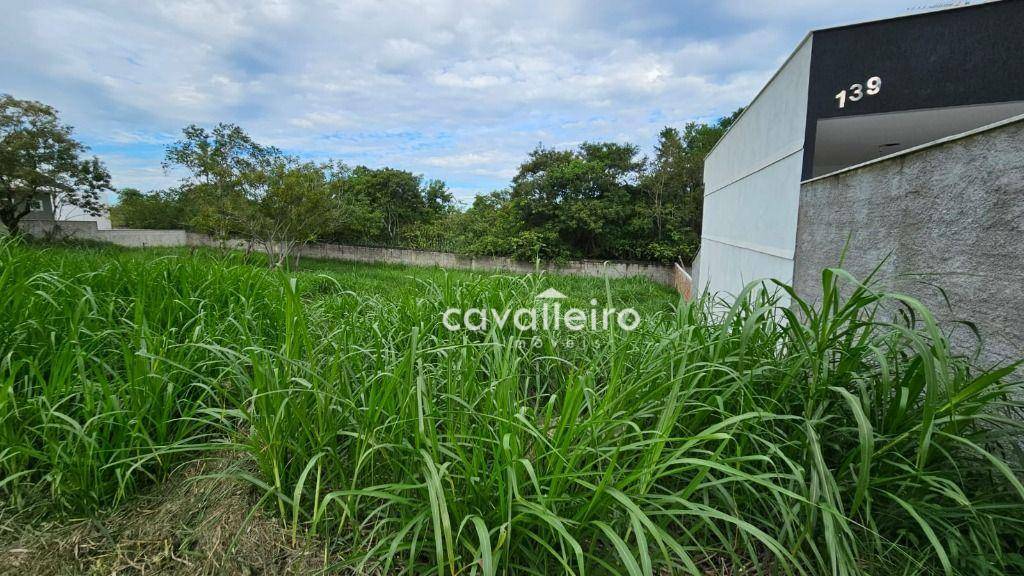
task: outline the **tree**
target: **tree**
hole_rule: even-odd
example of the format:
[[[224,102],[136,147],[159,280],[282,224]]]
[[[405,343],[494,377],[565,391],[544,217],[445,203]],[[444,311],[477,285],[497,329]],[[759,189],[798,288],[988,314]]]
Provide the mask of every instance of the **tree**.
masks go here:
[[[393,168],[349,167],[342,163],[312,164],[286,158],[277,149],[258,144],[236,126],[221,123],[210,132],[192,125],[185,129],[184,138],[168,149],[165,166],[182,166],[189,171],[179,190],[142,195],[136,191],[126,192],[116,210],[118,222],[132,220],[156,227],[175,219],[221,238],[244,238],[267,249],[271,262],[282,263],[294,246],[323,237],[335,242],[410,247],[486,255],[505,255],[523,259],[579,257],[668,261],[690,261],[699,246],[703,198],[703,165],[706,156],[737,117],[740,111],[712,123],[689,122],[680,130],[668,126],[661,131],[651,159],[641,156],[636,145],[610,142],[586,142],[569,151],[537,147],[520,167],[509,189],[477,197],[468,210],[460,211],[445,183]]]
[[[146,201],[132,194],[125,199],[136,203],[147,202],[150,210],[162,202],[189,205],[193,213],[188,219],[191,226],[223,240],[235,237],[247,240],[250,248],[258,245],[266,252],[271,268],[285,265],[296,247],[318,239],[335,225],[341,200],[335,193],[334,181],[345,181],[350,171],[342,164],[317,164],[286,157],[276,148],[259,144],[236,125],[219,124],[211,131],[192,125],[184,129],[184,138],[167,148],[165,167],[180,166],[189,170],[176,198],[151,198]]]
[[[659,142],[659,156],[663,156],[660,169],[665,172],[666,186],[666,193],[681,210],[679,216],[682,220],[677,224],[691,228],[699,238],[701,232],[704,185],[703,181],[704,161],[713,148],[742,112],[742,108],[713,123],[688,122],[681,135],[674,130],[675,141],[663,130],[662,134],[668,136]]]
[[[61,123],[55,109],[39,102],[23,100],[5,94],[0,96],[0,220],[12,235],[20,234],[19,222],[30,212],[33,202],[46,195],[50,198],[52,206],[73,205],[92,215],[99,215],[103,206],[101,196],[106,191],[112,190],[109,173],[98,158],[82,158],[88,149],[72,137],[72,128]]]
[[[376,236],[379,232],[380,217],[367,198],[355,195],[348,185],[353,172],[352,168],[340,161],[333,161],[322,165],[326,182],[335,205],[334,221],[325,235],[330,241],[343,242],[351,242]]]
[[[664,204],[666,189],[669,184],[669,178],[673,173],[674,163],[676,159],[682,156],[684,149],[681,138],[677,129],[670,127],[665,127],[659,134],[659,140],[655,147],[655,156],[652,167],[652,173],[648,179],[645,188],[648,192],[651,205],[656,237],[660,240],[664,233]]]
[[[329,187],[324,167],[313,163],[302,163],[289,159],[275,162],[268,172],[265,188],[251,198],[253,208],[249,211],[250,219],[246,224],[250,238],[261,246],[267,254],[269,267],[278,267],[287,264],[290,255],[296,247],[316,240],[332,228],[338,212],[338,204]]]
[[[183,138],[166,149],[164,168],[183,167],[190,173],[183,179],[181,189],[185,203],[196,207],[190,218],[190,226],[225,241],[233,234],[246,233],[245,223],[251,220],[249,199],[260,187],[265,186],[268,173],[283,154],[275,147],[259,145],[237,125],[220,123],[210,131],[192,124],[183,130]]]
[[[522,219],[525,228],[552,243],[543,251],[549,256],[582,256],[615,258],[629,256],[627,248],[631,242],[632,228],[622,224],[632,222],[639,194],[637,183],[643,164],[635,145],[612,143],[584,143],[575,150],[535,149],[514,178],[510,200]]]
[[[351,201],[354,205],[365,206],[374,220],[372,229],[366,231],[367,235],[362,240],[397,245],[411,225],[428,217],[429,212],[421,185],[421,177],[410,172],[391,168],[372,169],[360,165],[353,170],[342,186],[345,203]],[[434,201],[435,206],[440,206],[439,202],[447,192],[441,193],[435,187],[434,194],[439,195]]]
[[[518,260],[529,261],[537,258],[554,259],[565,256],[564,248],[557,236],[551,231],[527,228],[521,216],[522,208],[512,198],[510,190],[499,190],[483,195],[477,195],[473,203],[458,222],[462,238],[463,251],[470,254],[494,256],[509,256]]]
[[[456,209],[454,198],[444,181],[435,179],[427,182],[423,189],[423,196],[425,205],[428,212],[434,216],[441,216],[447,214]]]
[[[118,203],[110,208],[111,223],[116,227],[156,229],[178,229],[186,226],[189,217],[179,189],[157,190],[146,194],[134,188],[123,188],[118,191]]]
[[[705,158],[743,110],[741,109],[712,123],[688,122],[682,132],[669,126],[660,131],[654,157],[642,181],[654,234],[646,249],[647,257],[657,259],[679,259],[690,260],[695,253],[700,241],[704,192],[703,173]]]

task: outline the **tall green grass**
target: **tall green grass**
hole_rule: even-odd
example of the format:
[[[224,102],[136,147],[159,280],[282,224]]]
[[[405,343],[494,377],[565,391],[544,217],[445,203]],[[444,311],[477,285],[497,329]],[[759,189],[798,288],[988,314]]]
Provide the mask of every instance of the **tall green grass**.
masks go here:
[[[290,276],[203,254],[41,250],[9,243],[0,246],[0,392],[0,490],[15,509],[43,501],[55,512],[86,513],[118,502],[203,450],[233,448],[251,456],[256,472],[243,478],[258,487],[297,540],[315,535],[356,570],[375,573],[444,574],[655,573],[874,574],[1011,574],[1023,571],[1024,523],[1019,388],[1013,366],[981,371],[953,352],[931,313],[911,298],[874,292],[838,270],[823,271],[823,292],[812,306],[785,287],[750,286],[730,308],[708,296],[689,304],[633,284],[348,265]],[[637,331],[520,333],[510,326],[482,332],[450,332],[440,322],[446,308],[533,306],[535,294],[553,285],[584,304],[591,297],[643,310],[644,322]]]
[[[208,440],[211,429],[201,411],[221,405],[226,393],[210,347],[233,346],[240,342],[274,345],[274,335],[283,318],[274,281],[258,269],[179,257],[148,258],[119,252],[28,249],[9,242],[0,243],[0,487],[15,506],[43,496],[57,509],[79,514],[118,502],[141,485],[158,479],[195,444]]]

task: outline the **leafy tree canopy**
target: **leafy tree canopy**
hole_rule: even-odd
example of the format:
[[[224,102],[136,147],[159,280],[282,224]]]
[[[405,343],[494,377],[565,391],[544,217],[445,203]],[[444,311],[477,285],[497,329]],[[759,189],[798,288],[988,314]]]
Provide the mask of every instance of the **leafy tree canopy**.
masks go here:
[[[178,229],[186,227],[187,216],[180,189],[174,188],[144,193],[135,188],[123,188],[118,191],[118,203],[109,210],[112,226],[123,228],[164,229]]]
[[[393,168],[350,167],[342,162],[304,163],[256,142],[237,126],[223,123],[209,130],[195,126],[185,128],[182,139],[168,148],[165,165],[185,168],[187,173],[179,188],[146,195],[126,190],[116,211],[118,221],[134,226],[169,227],[175,223],[222,237],[242,237],[267,246],[323,240],[351,244],[397,246],[529,259],[585,258],[690,261],[699,246],[702,214],[704,158],[739,115],[739,111],[714,123],[689,122],[681,130],[668,126],[660,132],[651,157],[642,156],[636,145],[610,142],[587,142],[568,150],[538,147],[522,162],[508,189],[477,196],[468,208],[460,210],[445,183]]]
[[[0,96],[0,220],[12,234],[18,234],[20,221],[28,215],[35,200],[48,196],[51,206],[73,205],[92,215],[99,215],[103,205],[101,196],[105,191],[112,190],[109,173],[97,157],[86,158],[87,147],[73,138],[71,127],[61,123],[57,111],[51,107],[35,101],[23,100],[5,94]]]

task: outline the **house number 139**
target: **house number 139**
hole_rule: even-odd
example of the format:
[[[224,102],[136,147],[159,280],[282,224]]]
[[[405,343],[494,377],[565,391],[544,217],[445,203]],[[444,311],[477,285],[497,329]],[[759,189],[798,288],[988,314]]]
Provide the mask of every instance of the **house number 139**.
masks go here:
[[[864,85],[857,83],[853,84],[847,89],[840,91],[835,97],[838,103],[838,108],[842,109],[846,107],[847,102],[856,102],[862,99],[865,95],[874,96],[880,92],[882,84],[881,78],[877,76],[873,76],[867,80]]]

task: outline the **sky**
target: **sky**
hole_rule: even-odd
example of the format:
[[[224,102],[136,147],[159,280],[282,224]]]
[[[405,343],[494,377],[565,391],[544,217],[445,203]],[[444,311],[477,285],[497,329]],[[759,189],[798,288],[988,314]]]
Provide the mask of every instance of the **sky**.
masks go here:
[[[339,159],[350,165],[389,166],[444,180],[460,200],[507,186],[522,160],[538,145],[565,148],[587,141],[632,142],[648,154],[660,128],[714,120],[749,102],[810,29],[926,10],[923,0],[720,0],[663,2],[525,1],[472,1],[216,2],[93,2],[0,0],[0,92],[51,104],[112,173],[114,186],[150,190],[174,186],[182,174],[161,168],[164,151],[187,124],[237,123],[257,140],[307,160]]]

